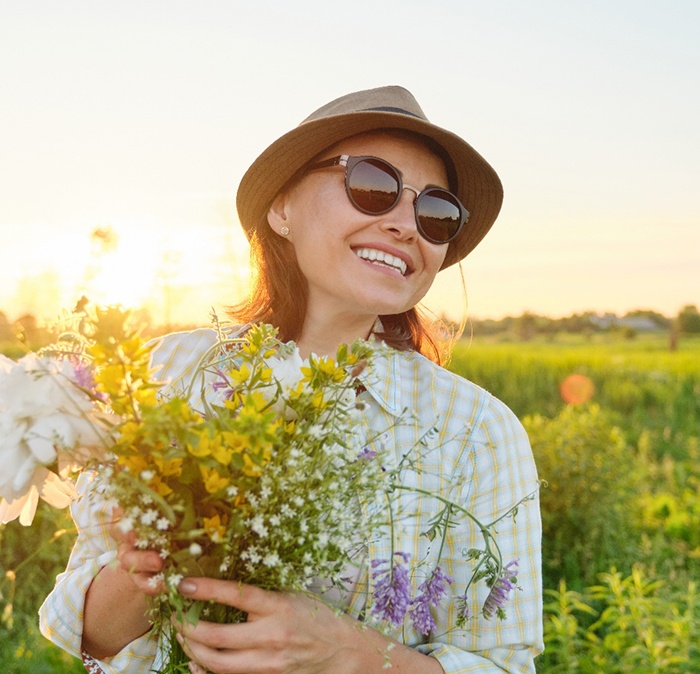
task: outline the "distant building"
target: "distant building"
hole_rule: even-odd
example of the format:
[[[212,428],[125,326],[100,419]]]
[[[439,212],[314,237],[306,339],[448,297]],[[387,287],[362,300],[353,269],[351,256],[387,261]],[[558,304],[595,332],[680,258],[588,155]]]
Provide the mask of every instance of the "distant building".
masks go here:
[[[621,318],[611,313],[591,315],[590,320],[593,325],[602,330],[625,328],[633,329],[637,332],[659,332],[665,330],[658,322],[647,316],[627,316]]]

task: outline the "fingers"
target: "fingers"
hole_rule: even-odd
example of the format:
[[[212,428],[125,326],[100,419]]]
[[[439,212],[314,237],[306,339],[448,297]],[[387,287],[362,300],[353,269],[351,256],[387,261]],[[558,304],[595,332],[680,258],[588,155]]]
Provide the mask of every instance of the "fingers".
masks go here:
[[[161,580],[157,582],[153,579],[163,568],[163,560],[157,552],[140,550],[135,547],[137,539],[133,532],[124,532],[119,525],[120,520],[124,513],[120,508],[116,507],[112,510],[112,521],[110,527],[110,535],[118,543],[117,554],[117,562],[120,569],[129,574],[130,579],[138,589],[151,596],[159,594],[166,588]]]
[[[286,671],[280,664],[280,659],[276,653],[272,655],[251,649],[240,650],[224,649],[214,649],[193,639],[184,637],[178,633],[177,638],[185,653],[190,660],[189,666],[191,674],[203,674],[208,671],[214,674],[251,674],[255,672]]]
[[[211,600],[217,603],[237,608],[249,614],[268,614],[280,609],[281,604],[286,603],[286,594],[264,590],[254,586],[232,581],[200,577],[202,578],[185,578],[178,587],[179,592],[185,597],[198,600]]]

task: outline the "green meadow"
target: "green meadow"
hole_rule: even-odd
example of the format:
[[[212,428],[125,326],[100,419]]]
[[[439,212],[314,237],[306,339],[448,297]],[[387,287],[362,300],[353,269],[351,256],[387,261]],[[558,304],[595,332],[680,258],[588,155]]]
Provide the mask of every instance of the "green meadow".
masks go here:
[[[557,334],[525,341],[509,341],[498,337],[465,339],[457,345],[449,367],[501,398],[515,411],[529,433],[543,486],[541,491],[545,596],[545,654],[538,659],[538,671],[556,673],[687,673],[700,671],[700,599],[697,582],[700,570],[700,337],[680,337],[675,351],[669,351],[668,337],[656,334],[627,339],[606,333],[586,336]],[[67,514],[42,507],[30,529],[12,523],[0,528],[0,671],[15,674],[83,671],[78,662],[54,648],[38,633],[36,611],[67,559],[74,534]],[[564,402],[561,386],[570,375],[580,375],[589,400]]]

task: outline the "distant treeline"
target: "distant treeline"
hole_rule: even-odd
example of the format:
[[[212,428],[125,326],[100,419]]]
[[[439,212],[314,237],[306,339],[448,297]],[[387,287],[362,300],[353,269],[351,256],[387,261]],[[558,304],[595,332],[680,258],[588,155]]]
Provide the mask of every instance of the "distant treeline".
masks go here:
[[[700,313],[695,305],[687,305],[673,318],[651,310],[636,310],[620,316],[612,313],[601,314],[592,312],[585,312],[561,318],[552,318],[527,312],[515,317],[509,316],[498,320],[490,319],[474,319],[470,320],[474,336],[483,336],[509,334],[520,339],[527,340],[537,335],[552,335],[562,333],[587,334],[616,332],[628,337],[633,337],[639,333],[667,332],[673,334],[700,334]]]
[[[636,310],[621,316],[610,313],[601,314],[592,312],[586,312],[561,318],[552,318],[527,312],[517,316],[510,316],[500,319],[471,319],[468,332],[476,336],[508,335],[520,340],[529,340],[538,335],[552,335],[564,333],[580,334],[617,333],[630,339],[641,333],[667,332],[673,338],[681,335],[700,334],[700,313],[695,305],[687,305],[673,318],[651,310]],[[12,321],[0,310],[0,351],[16,357],[26,350],[39,348],[54,342],[60,330],[39,322],[33,314],[27,313]],[[188,329],[195,326],[185,325],[155,325],[147,310],[136,310],[133,315],[136,321],[145,327],[145,336],[156,336],[172,331]]]

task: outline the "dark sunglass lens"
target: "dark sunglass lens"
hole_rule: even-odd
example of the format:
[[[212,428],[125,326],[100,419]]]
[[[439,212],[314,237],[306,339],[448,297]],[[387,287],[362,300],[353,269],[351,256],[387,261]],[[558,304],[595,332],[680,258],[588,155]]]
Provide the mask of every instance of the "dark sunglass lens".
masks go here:
[[[347,188],[352,201],[363,212],[374,214],[380,214],[392,209],[398,198],[398,191],[399,187],[397,177],[392,167],[380,160],[369,158],[359,161],[349,172],[347,178]]]
[[[441,189],[428,189],[421,194],[416,205],[416,211],[423,235],[428,239],[436,243],[446,243],[453,239],[458,233],[462,223],[462,211],[458,200],[450,193]]]

